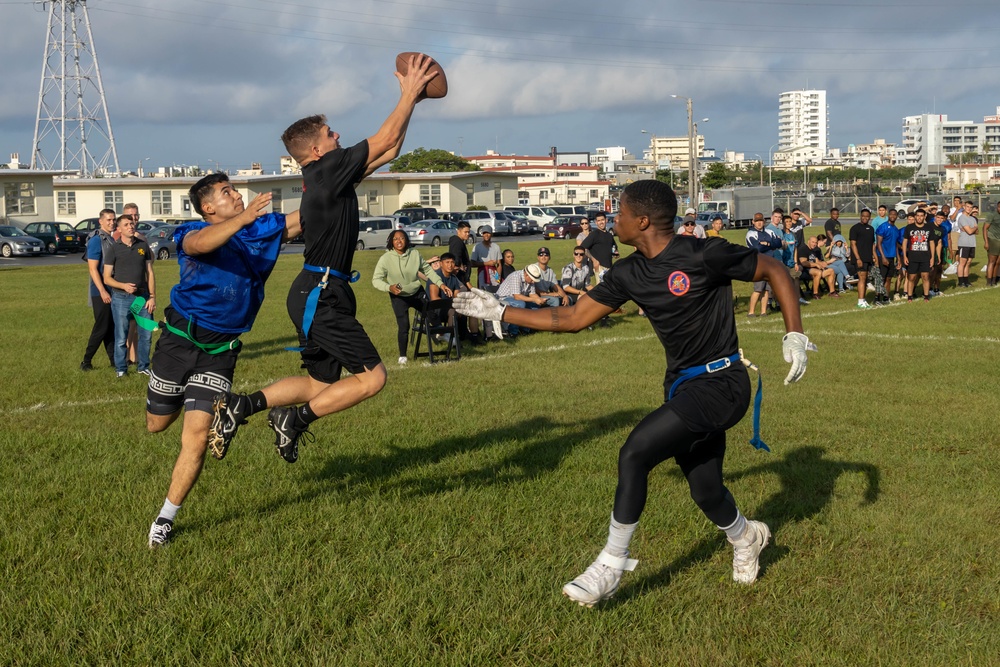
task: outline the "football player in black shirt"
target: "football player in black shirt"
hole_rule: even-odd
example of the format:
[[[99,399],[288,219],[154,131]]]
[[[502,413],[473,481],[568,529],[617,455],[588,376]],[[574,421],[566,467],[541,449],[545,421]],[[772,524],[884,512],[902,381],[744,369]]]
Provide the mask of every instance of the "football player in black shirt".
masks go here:
[[[648,180],[629,184],[622,193],[616,227],[620,242],[636,247],[636,252],[612,266],[601,283],[571,306],[542,310],[505,309],[491,294],[478,290],[458,295],[453,305],[462,314],[552,331],[580,331],[631,299],[644,309],[666,352],[665,403],[637,424],[619,453],[618,482],[607,545],[596,560],[583,574],[564,586],[563,593],[586,607],[613,596],[624,570],[632,570],[637,562],[629,558],[628,547],[647,498],[647,476],[654,466],[673,457],[688,481],[693,499],[706,516],[723,531],[734,546],[733,580],[750,584],[757,578],[759,553],[769,540],[770,532],[764,523],[748,520],[740,513],[721,476],[726,444],[726,430],[738,423],[747,411],[751,386],[740,356],[733,307],[732,281],[768,280],[779,302],[787,333],[783,339],[784,359],[793,365],[784,383],[796,382],[806,370],[808,339],[802,332],[798,295],[787,271],[779,261],[719,238],[702,239],[674,235],[673,222],[677,206],[675,193],[665,184]]]
[[[288,313],[298,333],[303,366],[309,375],[284,378],[251,395],[221,393],[216,399],[211,435],[226,448],[246,418],[271,406],[267,421],[275,432],[277,452],[290,464],[297,460],[299,438],[317,418],[349,408],[379,393],[386,382],[386,371],[376,349],[356,317],[356,299],[349,283],[357,279],[352,274],[352,263],[359,232],[359,210],[355,187],[362,179],[399,155],[414,108],[435,72],[427,73],[433,61],[424,55],[411,56],[406,76],[396,71],[400,86],[400,101],[374,135],[346,149],[339,144],[340,135],[331,129],[324,116],[311,116],[295,122],[281,135],[285,147],[302,168],[303,190],[300,212],[305,245],[303,270],[293,282],[287,300]],[[341,374],[345,368],[352,374],[342,379]]]

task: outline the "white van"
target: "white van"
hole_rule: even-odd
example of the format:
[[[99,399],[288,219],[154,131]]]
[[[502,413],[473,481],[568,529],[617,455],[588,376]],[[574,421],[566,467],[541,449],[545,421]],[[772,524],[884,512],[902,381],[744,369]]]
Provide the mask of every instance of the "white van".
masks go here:
[[[503,206],[504,210],[515,210],[523,212],[527,217],[536,221],[540,227],[555,221],[559,214],[549,207],[529,206]]]

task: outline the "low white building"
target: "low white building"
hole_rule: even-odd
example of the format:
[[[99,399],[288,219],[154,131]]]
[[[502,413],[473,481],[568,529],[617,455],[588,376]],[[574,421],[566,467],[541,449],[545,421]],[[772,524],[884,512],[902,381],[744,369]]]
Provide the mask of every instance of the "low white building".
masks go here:
[[[2,200],[3,219],[8,223],[22,228],[27,224],[34,222],[47,222],[65,219],[57,217],[53,186],[53,178],[71,172],[47,170],[36,170],[17,168],[0,169],[0,196]]]
[[[416,202],[445,211],[466,211],[470,205],[482,205],[491,208],[517,204],[517,179],[515,175],[478,172],[428,173],[394,173],[380,172],[367,177],[356,188],[360,209],[370,215],[390,214],[408,202]],[[96,217],[101,209],[108,208],[120,213],[126,203],[137,203],[142,219],[198,217],[190,202],[188,192],[198,177],[158,178],[59,178],[54,181],[48,171],[49,203],[51,207],[53,188],[58,204],[53,219],[73,223],[83,218]],[[272,192],[273,211],[287,213],[299,209],[302,193],[302,175],[230,175],[230,180],[247,203],[260,193]]]
[[[1000,163],[991,163],[989,164],[950,164],[945,166],[945,181],[942,186],[946,189],[955,190],[964,189],[967,185],[974,184],[997,186],[1000,182]]]

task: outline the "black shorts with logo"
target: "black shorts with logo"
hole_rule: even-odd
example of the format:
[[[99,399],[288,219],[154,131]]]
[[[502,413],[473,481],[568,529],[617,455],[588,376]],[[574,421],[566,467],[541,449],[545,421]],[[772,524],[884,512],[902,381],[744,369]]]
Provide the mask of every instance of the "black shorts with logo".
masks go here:
[[[918,275],[922,273],[928,273],[930,270],[930,264],[929,260],[922,261],[910,260],[906,268],[908,275]]]
[[[308,339],[303,336],[302,328],[306,302],[310,292],[322,281],[323,275],[303,270],[292,284],[286,303],[288,313],[297,331],[301,348],[302,368],[306,369],[310,377],[325,383],[333,383],[340,379],[343,368],[354,374],[359,374],[382,363],[380,356],[361,324],[356,318],[357,306],[355,296],[348,282],[331,276],[327,287],[322,291],[310,329]]]
[[[212,399],[219,393],[230,391],[240,348],[213,355],[208,354],[183,337],[164,330],[157,342],[151,361],[151,374],[147,390],[147,411],[155,415],[170,415],[182,408],[212,413]],[[238,334],[223,334],[192,325],[190,332],[195,339],[204,344],[216,344],[238,339]],[[172,326],[183,331],[188,331],[188,322],[169,306],[164,313],[166,321]]]
[[[971,259],[975,258],[976,247],[958,247],[959,258]]]

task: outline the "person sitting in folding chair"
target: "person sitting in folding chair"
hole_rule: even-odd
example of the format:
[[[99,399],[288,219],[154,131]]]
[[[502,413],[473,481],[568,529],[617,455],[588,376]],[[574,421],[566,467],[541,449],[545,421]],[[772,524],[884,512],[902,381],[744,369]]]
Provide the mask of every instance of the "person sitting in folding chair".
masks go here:
[[[375,288],[388,293],[397,324],[398,363],[404,366],[407,362],[407,351],[410,326],[408,311],[412,308],[418,311],[422,310],[425,293],[418,274],[421,273],[442,290],[446,296],[452,297],[452,290],[444,285],[440,277],[410,244],[407,234],[402,230],[394,230],[387,239],[387,252],[379,259],[373,274],[372,283]]]

